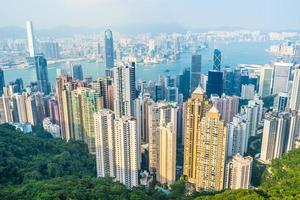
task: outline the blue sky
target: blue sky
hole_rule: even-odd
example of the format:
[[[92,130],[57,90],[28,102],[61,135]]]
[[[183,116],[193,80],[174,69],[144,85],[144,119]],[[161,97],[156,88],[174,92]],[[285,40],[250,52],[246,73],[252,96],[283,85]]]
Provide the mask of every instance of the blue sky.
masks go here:
[[[291,29],[300,29],[300,0],[0,0],[0,26],[24,26],[26,20],[32,20],[37,28],[49,28],[62,25],[79,26],[98,28],[109,26],[115,26],[135,24],[160,24],[173,23],[178,24],[188,29],[203,28],[216,28],[224,26],[229,27],[242,27],[252,29],[268,30]]]

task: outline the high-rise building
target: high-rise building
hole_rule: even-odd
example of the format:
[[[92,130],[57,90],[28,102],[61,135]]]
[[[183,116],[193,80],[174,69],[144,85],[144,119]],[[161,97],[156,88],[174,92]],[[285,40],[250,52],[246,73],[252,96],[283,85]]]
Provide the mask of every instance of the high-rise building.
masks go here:
[[[273,68],[267,65],[260,69],[260,77],[259,90],[259,94],[261,97],[265,97],[271,95],[271,88],[273,73]]]
[[[213,61],[213,70],[215,70],[220,71],[221,69],[221,51],[217,49],[214,50]]]
[[[185,100],[189,98],[190,94],[190,80],[191,72],[190,68],[185,68],[182,74],[182,75],[179,76],[179,94],[180,92],[183,96],[184,101]]]
[[[44,57],[43,55],[37,55],[34,57],[35,59],[36,74],[37,80],[38,90],[46,95],[50,94],[50,89],[51,91],[50,84],[48,77],[48,74],[47,61]]]
[[[135,75],[135,63],[130,64],[132,65],[125,65],[121,64],[118,66],[114,67],[114,109],[116,116],[116,118],[119,118],[123,116],[134,116],[134,100],[136,97]]]
[[[83,80],[83,74],[82,65],[80,64],[73,64],[73,63],[70,65],[71,69],[71,74],[72,78],[74,81],[79,80]]]
[[[190,89],[192,93],[196,88],[197,88],[200,83],[201,73],[201,65],[202,59],[201,55],[192,55],[192,59],[190,75],[191,75],[190,80]]]
[[[83,87],[79,87],[76,89],[71,91],[68,99],[71,100],[67,104],[72,107],[69,110],[69,120],[71,128],[70,131],[70,137],[74,139],[74,140],[78,140],[82,141],[88,145],[89,151],[91,153],[95,153],[95,141],[94,118],[94,113],[103,108],[102,99],[99,93],[91,89]]]
[[[114,54],[113,39],[113,35],[111,30],[109,29],[108,28],[105,32],[105,54],[106,68],[109,69],[113,68],[114,66]]]
[[[207,86],[208,76],[209,75],[201,74],[200,86],[202,87],[205,92],[207,90]]]
[[[142,143],[148,143],[149,141],[149,116],[153,113],[149,113],[149,106],[152,104],[154,104],[154,102],[150,97],[149,95],[145,94],[144,95],[142,98],[141,107],[141,139]]]
[[[300,111],[300,67],[299,67],[295,69],[294,74],[294,78],[291,92],[290,105],[290,109],[298,111]]]
[[[138,185],[138,177],[139,161],[138,156],[139,148],[138,143],[139,145],[138,137],[137,133],[136,120],[131,117],[124,116],[121,118],[117,118],[115,121],[115,144],[116,176],[116,180],[124,184],[128,188],[134,187]]]
[[[149,171],[151,172],[155,172],[159,173],[159,169],[160,141],[160,126],[165,125],[169,123],[172,124],[172,129],[173,127],[172,133],[178,134],[177,133],[177,112],[178,108],[176,104],[177,103],[165,102],[165,101],[154,103],[156,102],[150,101],[148,103],[148,122],[149,144]]]
[[[17,93],[13,95],[13,98],[17,99],[16,100],[17,108],[19,117],[18,115],[18,118],[20,123],[26,123],[28,122],[27,118],[26,103],[26,94],[25,92],[21,94],[17,94]]]
[[[2,69],[0,69],[0,96],[4,95],[3,94],[3,87],[5,87],[4,73]]]
[[[244,84],[242,85],[241,94],[241,99],[244,99],[249,100],[254,98],[255,94],[255,85],[251,84]]]
[[[250,125],[249,128],[249,137],[257,135],[257,131],[258,125],[262,120],[263,106],[263,102],[261,99],[257,99],[257,95],[254,100],[251,100],[249,101],[247,106],[243,106],[241,112],[241,113],[245,115],[247,120],[248,120]]]
[[[176,180],[176,132],[174,132],[174,128],[173,128],[171,123],[166,124],[168,125],[161,125],[159,128],[160,133],[159,136],[159,169],[157,173],[157,179],[161,184],[166,183],[169,185],[173,184]]]
[[[26,99],[26,107],[27,119],[30,124],[34,125],[38,125],[38,110],[35,100],[34,96],[28,96]]]
[[[237,96],[240,96],[241,94],[241,84],[242,86],[241,77],[241,70],[238,68],[234,70],[233,75],[233,94]]]
[[[96,152],[95,147],[95,140],[94,113],[98,112],[99,110],[103,108],[103,103],[102,98],[99,93],[91,89],[89,89],[85,88],[84,92],[81,95],[81,101],[82,111],[81,109],[82,114],[82,118],[81,120],[83,124],[84,136],[85,142],[88,146],[89,150],[89,152],[94,154]]]
[[[166,90],[166,98],[164,98],[168,101],[173,102],[178,102],[179,98],[178,89],[177,87],[167,87]]]
[[[199,145],[200,123],[203,117],[206,113],[212,106],[212,105],[207,98],[202,88],[199,85],[194,91],[191,96],[185,104],[185,109],[184,116],[185,114],[184,127],[185,127],[184,134],[184,166],[183,173],[187,178],[188,181],[196,185],[197,173],[197,158],[198,160],[197,146]]]
[[[287,152],[296,148],[297,148],[296,143],[297,138],[300,132],[300,112],[293,110],[290,115],[291,115],[290,118],[289,131],[288,140],[287,138],[286,152]]]
[[[49,117],[50,121],[54,124],[60,125],[59,111],[59,107],[58,102],[56,99],[50,99],[48,103],[49,109]]]
[[[223,67],[223,90],[226,95],[233,95],[234,93],[233,89],[234,79],[234,74],[233,70],[229,67],[225,67],[224,69]]]
[[[220,98],[223,92],[223,73],[221,71],[211,70],[208,73],[207,90],[207,96],[210,97],[212,93],[213,94],[217,94]]]
[[[249,189],[251,180],[252,168],[253,158],[249,156],[244,157],[238,154],[237,154],[227,163],[226,167],[225,184],[225,188],[228,189]]]
[[[273,63],[274,70],[273,72],[272,94],[277,94],[281,92],[288,92],[288,85],[290,76],[291,68],[293,65],[292,63],[276,62]]]
[[[222,120],[226,123],[227,123],[231,122],[234,116],[238,113],[239,103],[239,98],[236,96],[230,96],[222,95],[221,98],[219,97],[212,98],[212,101],[215,106],[219,111],[221,115],[221,120]]]
[[[223,189],[224,175],[226,148],[226,129],[224,125],[224,122],[220,120],[220,116],[217,109],[213,106],[206,114],[202,119],[199,125],[199,131],[197,140],[198,143],[196,147],[196,164],[195,162],[196,170],[196,181],[195,183],[196,191],[219,191]]]
[[[284,112],[287,106],[288,106],[289,98],[289,94],[285,92],[281,92],[275,97],[274,101],[274,105],[273,110],[277,112]]]
[[[103,107],[109,109],[113,110],[113,82],[111,78],[105,77],[101,77],[91,83],[92,89],[93,89],[100,93],[100,95],[103,99]]]
[[[240,115],[237,115],[233,117],[233,121],[229,123],[227,123],[227,149],[227,158],[229,158],[236,154],[244,155],[247,151],[248,143],[249,134],[248,136],[249,130],[249,122]]]
[[[70,97],[71,99],[70,92],[73,88],[72,83],[71,85],[72,80],[71,77],[67,76],[59,76],[56,80],[56,98],[58,102],[59,118],[61,130],[61,138],[64,139],[69,140],[70,138],[70,114],[69,110],[71,109],[69,102]]]
[[[28,49],[28,50],[30,57],[35,57],[36,51],[36,44],[33,28],[32,22],[31,21],[27,21],[26,23],[27,33]]]
[[[116,158],[115,151],[115,136],[114,117],[114,112],[108,109],[103,109],[98,112],[94,114],[95,133],[96,147],[96,154],[97,172],[97,176],[100,177],[111,177],[115,178],[116,169],[115,156]]]
[[[290,114],[288,113],[279,113],[281,114],[273,113],[269,113],[264,120],[264,125],[262,142],[261,149],[261,154],[260,158],[263,162],[268,163],[273,159],[281,157],[282,154],[287,152],[288,140],[289,136],[290,120]]]
[[[13,122],[12,110],[10,101],[10,97],[3,95],[0,98],[0,122],[3,123]]]

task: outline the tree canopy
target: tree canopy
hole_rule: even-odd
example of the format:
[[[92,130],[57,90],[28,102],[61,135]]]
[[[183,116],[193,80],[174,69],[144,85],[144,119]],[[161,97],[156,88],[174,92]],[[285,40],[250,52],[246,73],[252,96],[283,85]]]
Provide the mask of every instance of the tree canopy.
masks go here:
[[[272,199],[300,199],[300,148],[284,155],[281,159],[275,159],[262,176],[262,183],[256,189],[242,190],[227,190],[216,193],[190,193],[186,191],[186,181],[181,177],[176,183],[171,186],[171,193],[167,195],[152,188],[148,189],[141,187],[134,188],[130,191],[122,184],[114,181],[110,178],[96,178],[95,157],[89,154],[86,145],[79,142],[70,141],[66,142],[62,140],[52,138],[46,133],[39,128],[35,129],[32,134],[24,134],[7,125],[0,125],[0,197],[4,200],[33,199],[51,200],[53,199],[62,200],[75,199],[82,200],[105,199],[136,200],[140,199],[147,200],[189,200],[193,199],[202,200],[214,199],[247,200]]]

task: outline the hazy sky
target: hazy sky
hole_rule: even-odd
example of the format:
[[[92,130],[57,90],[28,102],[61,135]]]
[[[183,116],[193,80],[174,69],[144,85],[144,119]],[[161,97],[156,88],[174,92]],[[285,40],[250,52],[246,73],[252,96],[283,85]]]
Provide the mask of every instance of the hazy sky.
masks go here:
[[[241,27],[253,29],[300,29],[300,0],[0,0],[0,26],[25,26],[25,20],[32,20],[36,28],[47,28],[64,25],[98,28],[103,27],[136,24],[176,23],[186,28],[211,28],[223,26],[234,27]]]

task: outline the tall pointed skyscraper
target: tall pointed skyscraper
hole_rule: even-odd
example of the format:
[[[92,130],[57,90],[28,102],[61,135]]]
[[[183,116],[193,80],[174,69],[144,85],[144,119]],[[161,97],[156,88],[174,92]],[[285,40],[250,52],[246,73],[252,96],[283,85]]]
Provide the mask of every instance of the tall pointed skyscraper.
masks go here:
[[[39,91],[45,93],[43,94],[47,95],[49,94],[51,89],[50,87],[50,83],[48,79],[48,74],[47,61],[44,57],[43,55],[37,55],[34,57],[35,61],[36,73],[38,89]]]
[[[28,46],[28,50],[30,57],[34,57],[36,53],[36,43],[33,30],[33,25],[31,21],[27,21],[26,23],[27,33]]]
[[[217,49],[214,50],[213,63],[213,70],[215,70],[220,71],[221,69],[221,51]]]
[[[114,56],[113,39],[113,35],[111,30],[109,29],[108,28],[105,32],[105,55],[106,65],[106,69],[110,69],[114,67]]]

